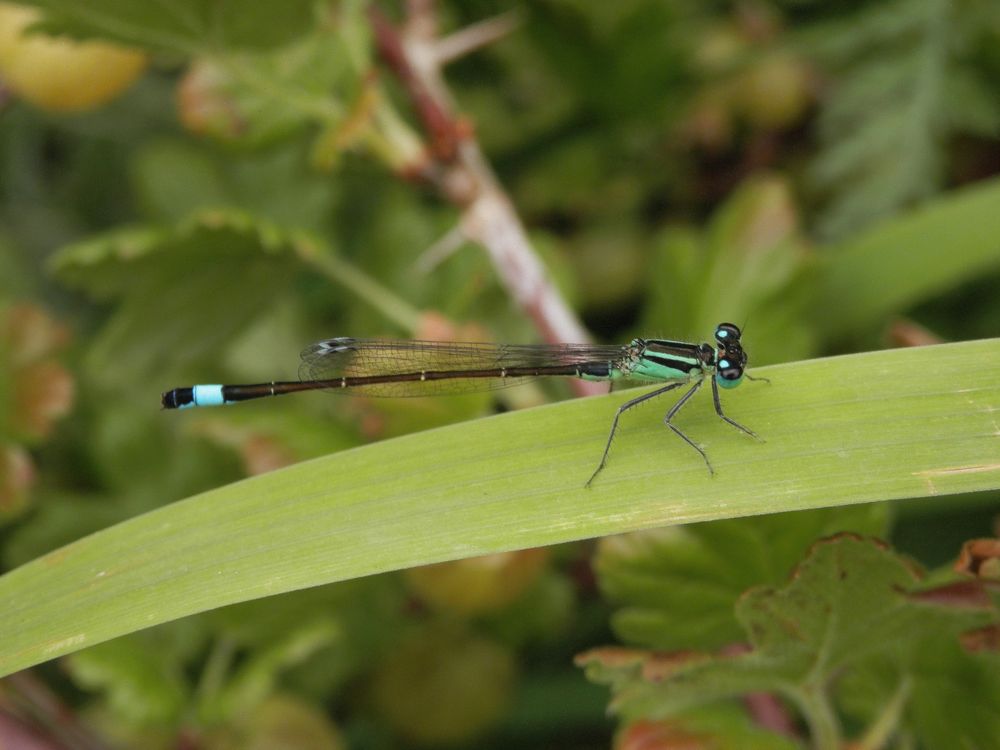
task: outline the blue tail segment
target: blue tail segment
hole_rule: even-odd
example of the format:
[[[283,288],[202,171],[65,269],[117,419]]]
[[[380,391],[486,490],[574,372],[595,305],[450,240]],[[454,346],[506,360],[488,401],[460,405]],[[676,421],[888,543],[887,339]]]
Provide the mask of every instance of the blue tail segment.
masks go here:
[[[223,386],[219,384],[207,384],[205,385],[196,385],[192,387],[176,388],[163,393],[161,399],[162,407],[166,409],[181,409],[185,408],[222,405],[228,403],[223,394]]]

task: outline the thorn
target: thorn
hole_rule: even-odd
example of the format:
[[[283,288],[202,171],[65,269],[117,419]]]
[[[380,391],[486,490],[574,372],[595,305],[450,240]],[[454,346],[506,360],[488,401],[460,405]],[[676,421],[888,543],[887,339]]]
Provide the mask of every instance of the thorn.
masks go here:
[[[521,20],[517,11],[510,11],[501,15],[470,25],[439,40],[434,46],[434,56],[439,65],[443,66],[453,61],[505,37],[521,24]]]
[[[419,255],[414,264],[414,270],[422,274],[428,274],[461,248],[468,238],[461,225],[456,225]]]

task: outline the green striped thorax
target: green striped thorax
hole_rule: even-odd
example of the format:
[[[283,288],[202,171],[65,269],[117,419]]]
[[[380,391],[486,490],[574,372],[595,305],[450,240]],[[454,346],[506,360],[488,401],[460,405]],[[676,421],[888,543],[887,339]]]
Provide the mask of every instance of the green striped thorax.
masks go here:
[[[697,344],[663,339],[636,339],[627,347],[628,354],[615,368],[617,377],[654,382],[697,379],[709,373],[713,373],[717,385],[724,388],[734,388],[742,382],[748,358],[741,344],[741,331],[736,325],[729,323],[720,323],[715,330],[715,347],[708,343]]]

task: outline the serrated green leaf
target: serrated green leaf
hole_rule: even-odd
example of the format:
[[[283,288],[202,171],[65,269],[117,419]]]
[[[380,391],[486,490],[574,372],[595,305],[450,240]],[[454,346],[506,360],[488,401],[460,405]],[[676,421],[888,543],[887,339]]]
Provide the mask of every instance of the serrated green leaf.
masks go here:
[[[223,251],[221,246],[212,251],[214,258],[194,276],[180,260],[173,273],[161,273],[144,278],[133,286],[95,340],[86,358],[87,369],[109,384],[128,383],[211,354],[220,348],[238,331],[254,320],[266,305],[286,289],[293,271],[288,264],[265,257],[251,258],[246,255]]]
[[[428,431],[302,463],[193,497],[94,534],[2,576],[0,590],[6,616],[0,619],[0,673],[7,673],[135,630],[234,602],[415,565],[673,524],[917,496],[950,494],[1000,488],[1000,433],[995,416],[1000,402],[1000,341],[990,340],[801,362],[762,370],[772,384],[750,384],[723,396],[727,413],[758,431],[768,442],[756,443],[719,421],[706,398],[695,399],[677,422],[711,454],[717,476],[710,478],[700,458],[661,425],[665,405],[628,415],[615,442],[608,465],[590,490],[583,487],[601,452],[614,408],[636,392],[572,401]],[[187,413],[163,412],[161,419],[183,421]]]
[[[89,293],[102,298],[129,292],[134,284],[136,273],[148,274],[187,261],[196,266],[201,259],[219,257],[203,248],[213,243],[220,246],[220,250],[252,256],[267,255],[280,258],[284,253],[311,253],[317,246],[316,240],[303,232],[289,231],[271,222],[238,209],[221,207],[201,211],[180,222],[174,227],[128,227],[67,246],[54,256],[50,264],[51,271],[64,282],[86,289]]]
[[[612,617],[616,633],[625,643],[663,650],[690,648],[716,649],[741,640],[744,634],[734,614],[734,605],[739,596],[752,586],[781,583],[815,539],[843,531],[882,536],[886,530],[886,505],[867,505],[853,507],[757,517],[653,530],[604,539],[595,562],[601,587],[611,600],[623,605]]]
[[[284,44],[308,30],[315,22],[316,0],[258,0],[248,3],[237,0],[172,0],[166,3],[133,2],[129,0],[88,0],[84,4],[73,0],[20,0],[21,4],[32,5],[46,11],[46,20],[40,27],[50,33],[67,34],[83,38],[96,37],[162,52],[198,55],[224,49],[264,49]]]
[[[217,135],[227,142],[256,147],[283,139],[287,142],[296,130],[311,124],[323,127],[337,139],[337,129],[349,116],[354,116],[355,141],[363,140],[359,134],[372,126],[372,100],[362,101],[366,83],[363,74],[371,66],[371,51],[367,44],[367,21],[362,14],[346,12],[292,43],[270,52],[253,54],[219,54],[199,59],[189,72],[183,88],[182,107],[198,120],[206,131]]]
[[[84,287],[97,296],[120,295],[122,300],[88,353],[87,366],[106,383],[132,382],[210,353],[250,323],[287,286],[298,267],[295,254],[310,252],[314,242],[303,233],[288,232],[270,223],[234,210],[205,211],[175,228],[118,231],[65,248],[53,259],[52,270],[66,282]]]
[[[678,655],[672,659],[649,652],[618,652],[598,649],[580,658],[593,679],[613,685],[613,709],[630,718],[664,719],[698,706],[759,691],[778,693],[797,706],[810,726],[816,747],[835,747],[840,730],[830,708],[831,693],[836,680],[868,660],[889,661],[901,677],[918,670],[925,653],[956,643],[959,631],[996,619],[997,613],[985,607],[971,609],[920,600],[909,595],[919,585],[919,572],[880,543],[848,534],[817,543],[783,588],[761,587],[747,592],[737,605],[737,615],[749,636],[750,650],[740,655]]]
[[[754,663],[750,669],[764,667],[773,686],[780,682],[826,684],[840,671],[869,656],[907,653],[929,632],[943,626],[952,638],[961,627],[972,624],[967,613],[923,606],[905,595],[921,581],[915,565],[906,563],[884,545],[861,537],[843,536],[817,544],[793,575],[792,581],[784,588],[762,587],[746,592],[737,605],[737,617],[749,635],[754,651],[746,660]],[[943,619],[934,622],[935,614]]]

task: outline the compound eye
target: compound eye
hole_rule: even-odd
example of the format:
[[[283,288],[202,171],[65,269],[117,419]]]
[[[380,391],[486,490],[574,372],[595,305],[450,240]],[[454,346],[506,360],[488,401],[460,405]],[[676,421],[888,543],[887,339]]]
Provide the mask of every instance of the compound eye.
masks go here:
[[[717,327],[715,333],[716,341],[721,344],[727,344],[740,341],[741,335],[741,331],[737,326],[731,323],[720,323]]]
[[[744,368],[742,362],[734,361],[727,358],[718,360],[716,372],[716,380],[719,385],[726,388],[733,388],[740,384],[744,376]]]

